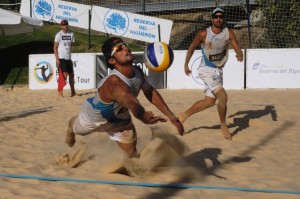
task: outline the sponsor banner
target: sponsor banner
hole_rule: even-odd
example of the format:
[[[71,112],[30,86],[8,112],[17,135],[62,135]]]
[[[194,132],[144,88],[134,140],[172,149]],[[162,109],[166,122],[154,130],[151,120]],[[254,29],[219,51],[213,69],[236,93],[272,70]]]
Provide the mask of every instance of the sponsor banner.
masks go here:
[[[165,77],[166,73],[162,72],[162,73],[153,72],[148,69],[145,65],[143,59],[144,52],[133,52],[135,59],[133,65],[135,65],[141,68],[143,71],[145,75],[147,80],[153,87],[157,89],[161,89],[166,88]],[[96,53],[96,81],[97,83],[111,71],[106,67],[106,62],[104,57],[102,53],[98,53],[97,55]]]
[[[299,64],[300,60],[300,53],[299,49],[248,49],[247,52],[247,79],[246,84],[248,89],[253,89],[276,88],[300,88],[300,68]]]
[[[190,69],[192,72],[190,76],[187,76],[184,71],[184,64],[187,51],[174,51],[174,59],[173,63],[167,71],[167,89],[204,89],[205,85],[203,81],[200,78],[198,72],[198,68],[202,59],[202,50],[196,50],[190,60],[189,65]],[[234,50],[229,50],[229,57],[227,62],[223,70],[223,84],[224,88],[229,89],[235,90],[244,89],[244,62],[238,62],[236,59]]]
[[[122,11],[96,6],[93,6],[92,13],[91,29],[113,35],[149,42],[155,42],[160,41],[164,42],[168,44],[169,43],[173,21],[148,16],[140,15]]]
[[[29,55],[29,89],[57,89],[58,74],[58,70],[56,66],[56,62],[54,54],[42,54],[40,55]],[[72,58],[74,71],[74,75],[75,89],[78,90],[87,89],[91,89],[95,88],[95,61],[93,53],[82,53],[80,54],[72,53]],[[70,89],[68,82],[64,89]]]
[[[56,0],[22,0],[20,9],[20,13],[25,16],[28,16],[45,21],[59,23],[64,19],[68,20],[70,26],[73,26],[88,29],[89,19],[89,10],[91,10],[91,6],[87,5],[73,3],[64,1]],[[30,2],[32,3],[30,6]]]

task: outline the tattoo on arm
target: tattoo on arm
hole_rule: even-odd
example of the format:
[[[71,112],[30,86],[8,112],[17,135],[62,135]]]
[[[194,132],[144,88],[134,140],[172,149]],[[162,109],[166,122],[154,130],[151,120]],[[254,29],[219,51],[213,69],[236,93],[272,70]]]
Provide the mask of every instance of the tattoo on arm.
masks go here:
[[[141,106],[140,105],[137,109],[136,113],[135,114],[136,117],[141,120],[143,119],[145,113],[145,109]]]

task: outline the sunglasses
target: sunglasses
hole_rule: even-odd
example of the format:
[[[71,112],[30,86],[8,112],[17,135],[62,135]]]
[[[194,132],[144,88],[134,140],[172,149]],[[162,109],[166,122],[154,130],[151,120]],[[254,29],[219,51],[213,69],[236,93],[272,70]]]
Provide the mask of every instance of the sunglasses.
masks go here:
[[[222,15],[215,15],[214,14],[213,19],[219,19],[217,18],[221,19],[224,19],[224,16]]]
[[[61,26],[68,26],[68,24],[64,24]]]
[[[113,49],[111,53],[111,57],[112,57],[114,53],[118,52],[124,49],[125,47],[128,48],[128,44],[124,42],[121,43],[117,45],[118,46],[113,47]]]

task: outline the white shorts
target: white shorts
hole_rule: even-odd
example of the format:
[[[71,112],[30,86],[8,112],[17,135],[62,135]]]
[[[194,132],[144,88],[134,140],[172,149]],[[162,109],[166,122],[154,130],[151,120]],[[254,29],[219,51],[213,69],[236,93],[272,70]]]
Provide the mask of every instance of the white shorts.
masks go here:
[[[223,69],[221,68],[214,68],[206,66],[200,66],[198,69],[199,76],[201,80],[205,83],[205,95],[210,97],[215,98],[215,96],[213,93],[213,91],[219,88],[222,88],[223,86]]]
[[[73,131],[75,134],[82,135],[82,136],[87,135],[96,131],[101,132],[107,132],[109,135],[110,139],[116,141],[127,144],[132,143],[137,139],[136,132],[136,131],[132,122],[125,124],[118,124],[104,123],[99,123],[97,127],[91,128],[84,125],[80,121],[78,117],[76,117],[74,122],[73,125]]]

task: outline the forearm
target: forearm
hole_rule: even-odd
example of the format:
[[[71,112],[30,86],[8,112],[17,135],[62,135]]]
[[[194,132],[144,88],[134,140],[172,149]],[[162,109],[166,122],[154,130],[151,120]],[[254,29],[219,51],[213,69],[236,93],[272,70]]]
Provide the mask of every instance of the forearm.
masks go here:
[[[194,51],[195,50],[190,47],[187,52],[185,60],[184,66],[187,67],[192,56],[194,52]]]
[[[132,114],[138,119],[144,122],[145,109],[140,105],[138,105],[132,108],[131,109]]]
[[[173,112],[171,111],[166,103],[162,97],[157,90],[154,89],[152,92],[152,94],[151,103],[157,107],[163,114],[170,118],[171,117],[175,116]]]
[[[58,50],[58,43],[55,43],[53,47],[53,50],[56,60],[57,63],[59,61]]]

